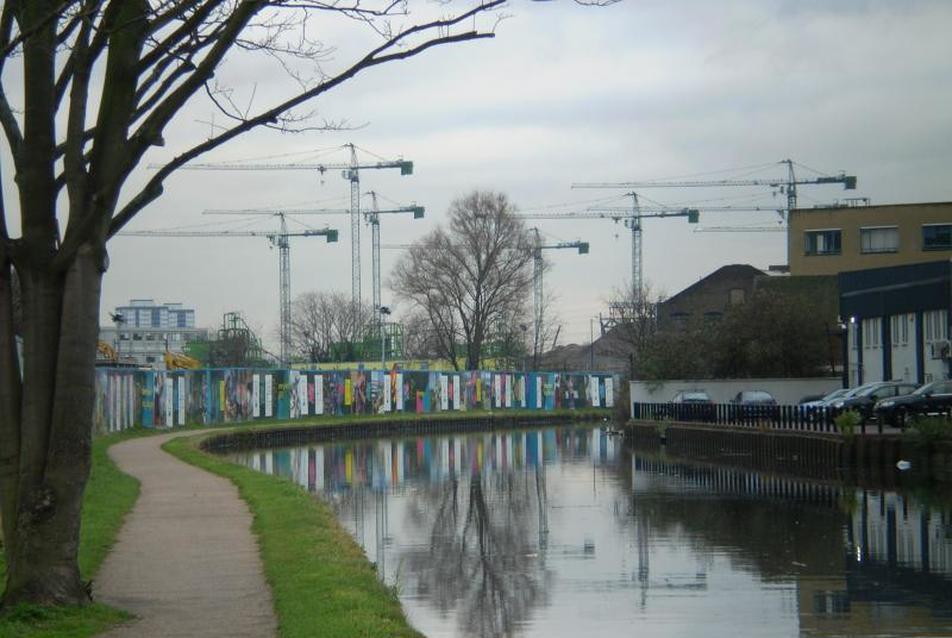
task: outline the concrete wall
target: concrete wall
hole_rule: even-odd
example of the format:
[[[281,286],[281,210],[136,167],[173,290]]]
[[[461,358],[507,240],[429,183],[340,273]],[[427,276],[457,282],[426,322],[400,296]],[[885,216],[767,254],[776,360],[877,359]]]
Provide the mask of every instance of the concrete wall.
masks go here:
[[[824,394],[842,386],[840,377],[828,378],[762,379],[677,380],[655,381],[630,381],[631,402],[648,403],[660,403],[670,401],[679,390],[704,389],[716,403],[728,403],[739,391],[750,390],[764,390],[773,395],[780,404],[796,404],[805,396],[815,394]]]

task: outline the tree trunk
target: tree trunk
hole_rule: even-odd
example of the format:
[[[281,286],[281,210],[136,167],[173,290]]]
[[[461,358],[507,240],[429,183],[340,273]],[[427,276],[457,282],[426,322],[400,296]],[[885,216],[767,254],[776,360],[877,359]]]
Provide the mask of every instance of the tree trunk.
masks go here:
[[[4,473],[2,485],[5,529],[13,528],[14,536],[6,539],[7,578],[3,607],[23,602],[46,605],[87,603],[90,598],[80,578],[77,559],[83,493],[90,469],[92,417],[95,397],[95,357],[103,259],[103,252],[85,244],[64,274],[51,273],[46,267],[17,266],[22,287],[24,316],[22,405],[19,422],[18,470],[14,478]],[[10,502],[16,504],[14,512],[8,511]]]

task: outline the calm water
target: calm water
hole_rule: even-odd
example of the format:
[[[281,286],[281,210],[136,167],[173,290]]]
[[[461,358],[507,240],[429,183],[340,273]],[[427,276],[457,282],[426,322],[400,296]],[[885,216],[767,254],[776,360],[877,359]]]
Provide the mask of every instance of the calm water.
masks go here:
[[[341,443],[240,453],[237,460],[260,470],[288,477],[328,500],[388,583],[397,585],[410,623],[428,636],[531,636],[587,638],[606,636],[952,636],[952,506],[924,504],[902,493],[859,490],[832,483],[819,483],[636,452],[598,428],[550,428],[513,432],[421,437]]]

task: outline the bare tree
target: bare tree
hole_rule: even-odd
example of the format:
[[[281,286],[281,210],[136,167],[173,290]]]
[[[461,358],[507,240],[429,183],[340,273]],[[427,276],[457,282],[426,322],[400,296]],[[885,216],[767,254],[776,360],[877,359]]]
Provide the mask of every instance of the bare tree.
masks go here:
[[[404,356],[410,359],[438,359],[443,355],[439,345],[438,336],[432,328],[428,315],[418,310],[404,316],[402,319],[404,338],[403,346]]]
[[[0,495],[7,574],[3,605],[19,603],[76,604],[89,599],[78,574],[77,557],[81,500],[89,471],[94,390],[94,370],[102,274],[109,265],[105,242],[162,193],[166,178],[188,162],[261,126],[290,131],[306,128],[304,106],[367,69],[412,57],[433,47],[493,36],[492,12],[503,0],[478,2],[456,11],[440,4],[440,17],[413,22],[405,2],[276,0],[6,0],[0,10],[0,77],[15,77],[22,85],[22,104],[14,104],[0,85],[0,123],[12,160],[22,236],[11,238],[4,203],[0,201]],[[282,61],[291,75],[286,95],[270,103],[237,106],[215,79],[227,57],[239,60],[258,54]],[[180,119],[184,105],[204,95],[224,113],[227,124],[207,139],[175,149],[174,157],[134,190],[132,177],[151,148],[164,145],[167,129]],[[350,20],[372,29],[376,40],[363,54],[327,72],[329,46],[310,40],[314,32],[335,32],[332,20]],[[22,292],[24,366],[20,371],[14,335],[12,277],[17,272]],[[320,63],[311,78],[300,73],[300,66],[315,60]],[[479,19],[488,13],[490,24],[482,25]]]
[[[365,303],[354,306],[349,295],[339,292],[308,292],[297,297],[294,301],[292,309],[292,344],[299,354],[314,362],[331,360],[333,344],[352,343],[364,338],[376,319],[371,303]]]
[[[513,215],[515,209],[503,193],[476,191],[451,203],[448,228],[438,227],[409,250],[394,269],[391,288],[427,316],[441,355],[457,366],[457,346],[463,349],[466,369],[478,369],[487,341],[495,334],[506,334],[499,328],[526,322],[526,306],[531,286],[532,240],[522,221]]]

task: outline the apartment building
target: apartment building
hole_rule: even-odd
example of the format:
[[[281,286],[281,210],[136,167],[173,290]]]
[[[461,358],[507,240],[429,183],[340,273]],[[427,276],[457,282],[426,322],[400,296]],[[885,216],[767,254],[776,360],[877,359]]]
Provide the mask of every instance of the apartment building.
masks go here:
[[[143,366],[164,367],[163,355],[166,350],[175,353],[182,353],[187,342],[195,339],[207,337],[207,331],[195,327],[195,310],[180,303],[157,303],[152,299],[131,299],[128,305],[117,306],[112,314],[113,326],[100,326],[100,340],[112,346],[124,362],[130,361]]]
[[[791,275],[835,275],[842,272],[928,262],[952,258],[952,202],[901,204],[875,206],[835,207],[792,210],[789,217],[788,240],[788,261]]]

